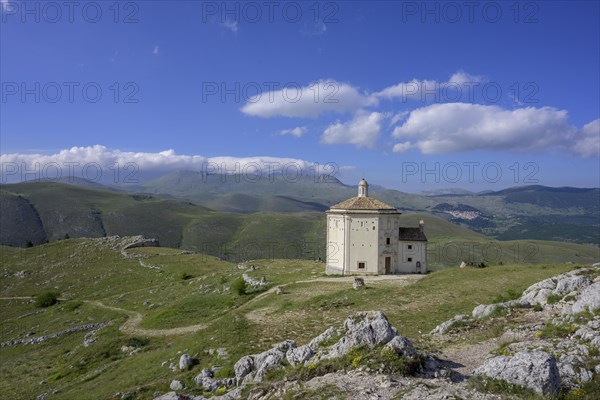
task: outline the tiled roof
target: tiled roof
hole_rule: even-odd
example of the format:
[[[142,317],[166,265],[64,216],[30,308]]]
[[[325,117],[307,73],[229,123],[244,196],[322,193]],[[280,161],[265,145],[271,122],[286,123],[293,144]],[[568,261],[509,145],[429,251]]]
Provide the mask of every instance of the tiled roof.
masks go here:
[[[331,206],[331,209],[361,210],[396,210],[396,208],[389,205],[373,198],[367,197],[354,197],[352,198]]]
[[[399,240],[412,241],[427,241],[427,239],[421,228],[417,227],[418,228],[408,227],[399,227]]]

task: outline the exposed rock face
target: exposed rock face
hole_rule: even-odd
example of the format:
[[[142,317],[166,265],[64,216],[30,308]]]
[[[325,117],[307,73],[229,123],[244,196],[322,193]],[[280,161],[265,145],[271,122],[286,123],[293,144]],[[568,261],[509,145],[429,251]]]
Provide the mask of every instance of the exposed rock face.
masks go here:
[[[261,382],[268,370],[281,367],[281,362],[285,357],[286,353],[288,350],[296,347],[296,343],[292,340],[287,340],[276,345],[272,348],[264,352],[258,354],[242,357],[234,366],[235,376],[237,384],[256,382]]]
[[[242,279],[243,279],[245,283],[254,288],[259,288],[266,285],[267,283],[266,279],[263,277],[259,280],[257,280],[248,275],[249,274],[244,273],[243,275],[242,273]]]
[[[484,318],[492,314],[500,306],[497,304],[481,304],[474,308],[472,312],[472,317],[478,319]]]
[[[573,305],[571,309],[571,313],[577,313],[582,312],[586,310],[592,312],[600,308],[600,282],[597,282],[584,289],[578,297],[578,299]]]
[[[187,354],[183,354],[180,358],[179,363],[179,369],[182,370],[186,370],[193,366],[194,362],[191,356]]]
[[[373,312],[360,312],[349,318],[344,321],[343,335],[336,343],[329,347],[318,353],[317,357],[324,359],[340,357],[346,354],[356,347],[363,346],[372,347],[385,344],[398,335],[397,331],[389,322],[385,316],[381,311],[375,311]]]
[[[294,366],[303,364],[307,361],[314,356],[315,352],[309,345],[304,345],[299,347],[289,349],[286,354],[286,357],[290,365]]]
[[[532,352],[524,351],[516,354],[512,357],[500,356],[488,360],[480,367],[475,370],[475,374],[489,377],[495,379],[502,380],[529,388],[540,394],[549,395],[556,394],[560,387],[560,376],[555,357],[543,351]]]
[[[135,236],[128,238],[123,239],[127,241],[122,248],[125,250],[138,247],[159,247],[159,240],[151,238],[149,239],[145,238],[142,236]]]
[[[440,324],[433,329],[430,333],[432,335],[439,335],[447,333],[451,328],[459,322],[463,321],[467,319],[467,316],[463,314],[458,314],[460,315],[457,315],[451,319]]]
[[[235,385],[235,378],[218,379],[214,378],[212,370],[206,368],[201,371],[201,373],[195,377],[195,381],[197,385],[201,385],[204,390],[213,392],[217,390],[222,387],[228,388]]]
[[[390,349],[394,350],[397,355],[404,358],[409,358],[415,356],[416,352],[410,341],[406,338],[402,336],[396,336],[388,342],[384,347]]]

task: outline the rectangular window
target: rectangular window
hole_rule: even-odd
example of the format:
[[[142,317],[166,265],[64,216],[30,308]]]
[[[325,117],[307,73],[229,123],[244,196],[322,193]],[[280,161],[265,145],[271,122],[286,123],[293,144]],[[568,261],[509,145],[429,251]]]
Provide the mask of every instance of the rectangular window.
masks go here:
[[[407,262],[412,262],[412,257],[408,257],[407,260]]]
[[[391,244],[391,241],[389,237],[387,238],[386,239],[386,244],[389,245]]]
[[[407,247],[410,251],[412,249],[412,245],[408,245]]]
[[[365,262],[358,262],[358,269],[365,269]]]

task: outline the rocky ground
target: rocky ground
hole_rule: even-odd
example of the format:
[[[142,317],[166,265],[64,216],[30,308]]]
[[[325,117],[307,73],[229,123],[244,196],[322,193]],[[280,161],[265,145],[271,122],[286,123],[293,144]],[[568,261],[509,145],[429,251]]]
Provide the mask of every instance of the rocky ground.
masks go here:
[[[596,398],[600,371],[600,267],[582,268],[538,282],[526,289],[519,298],[501,303],[476,306],[470,315],[459,315],[439,325],[425,339],[445,349],[435,356],[418,350],[390,324],[383,313],[374,311],[355,314],[347,319],[341,327],[331,327],[305,345],[297,346],[294,340],[287,340],[262,353],[242,357],[235,365],[235,375],[228,378],[215,378],[215,371],[204,369],[196,376],[195,383],[206,394],[193,396],[187,392],[182,382],[172,381],[172,392],[155,395],[160,400],[217,398],[233,399],[328,398],[378,399],[507,399],[522,393],[550,397],[557,395],[572,395],[578,398]],[[469,335],[495,318],[503,318],[507,325],[497,337],[477,342],[469,341]],[[193,364],[189,355],[182,354],[178,368],[191,368]]]

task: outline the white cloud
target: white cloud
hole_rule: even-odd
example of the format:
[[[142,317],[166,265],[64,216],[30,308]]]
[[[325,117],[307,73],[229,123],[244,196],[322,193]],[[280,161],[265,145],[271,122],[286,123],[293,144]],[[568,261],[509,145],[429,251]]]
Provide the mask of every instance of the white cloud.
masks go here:
[[[98,166],[91,169],[94,174],[99,167],[109,180],[112,175],[114,167],[117,163],[122,170],[127,163],[134,163],[137,167],[140,174],[151,172],[158,173],[180,170],[202,171],[213,173],[254,173],[258,168],[265,177],[270,174],[280,172],[285,168],[294,165],[294,171],[300,170],[309,174],[314,174],[315,170],[329,175],[333,170],[324,163],[317,163],[299,159],[264,156],[246,157],[232,157],[228,156],[208,157],[197,155],[180,155],[171,149],[159,152],[135,152],[113,149],[100,145],[83,147],[73,147],[69,149],[65,149],[53,154],[39,154],[13,153],[0,155],[0,162],[3,167],[1,180],[3,183],[45,177],[45,168],[49,167],[51,163],[60,167],[62,171],[61,176],[66,177],[72,175],[82,177],[81,172],[84,166],[94,163]],[[46,175],[56,176],[56,168],[52,167]],[[33,172],[24,177],[24,170]],[[339,171],[351,168],[339,166]]]
[[[226,28],[235,33],[239,31],[239,28],[238,21],[234,20],[225,20],[222,25]]]
[[[364,147],[370,148],[374,147],[380,135],[382,121],[385,117],[383,113],[375,112],[368,113],[361,111],[356,114],[352,120],[343,123],[337,122],[326,128],[321,138],[321,143],[328,144],[339,144],[343,143],[355,145],[357,148]]]
[[[296,127],[291,129],[287,129],[279,131],[277,135],[282,136],[289,135],[297,137],[302,137],[308,130],[306,126],[301,126],[303,127]]]
[[[399,143],[393,146],[393,152],[404,152],[414,147],[414,145],[409,141],[405,141],[407,142]]]
[[[584,157],[600,157],[600,119],[597,119],[587,124],[580,130],[576,134],[574,143],[571,149],[574,154]]]
[[[492,150],[521,151],[539,150],[553,148],[565,148],[579,155],[590,155],[593,151],[587,152],[587,145],[598,142],[598,121],[585,126],[579,133],[575,127],[568,124],[568,111],[547,107],[536,108],[532,107],[509,110],[496,106],[461,103],[447,103],[445,104],[435,104],[413,110],[405,122],[393,130],[392,137],[405,140],[394,147],[394,151],[401,152],[413,147],[417,148],[424,154],[443,153],[487,149]]]
[[[152,53],[155,55],[159,54],[159,46],[155,46]]]
[[[240,110],[249,116],[268,117],[282,116],[287,117],[315,117],[327,112],[343,113],[356,111],[368,107],[378,105],[381,99],[426,100],[442,100],[441,96],[455,97],[459,94],[467,93],[469,82],[474,83],[483,81],[481,77],[458,71],[452,75],[447,82],[440,82],[433,80],[414,80],[399,83],[372,94],[360,91],[357,87],[331,79],[320,80],[303,87],[293,82],[286,84],[286,88],[274,90],[256,95],[249,99]]]
[[[346,83],[341,83],[334,80],[321,80],[302,87],[293,83],[286,84],[285,88],[258,94],[249,99],[241,110],[245,114],[253,116],[266,117],[282,116],[287,117],[316,117],[325,112],[345,113],[354,111],[364,106],[377,104],[377,100],[372,98],[365,94],[361,94],[358,89]]]

